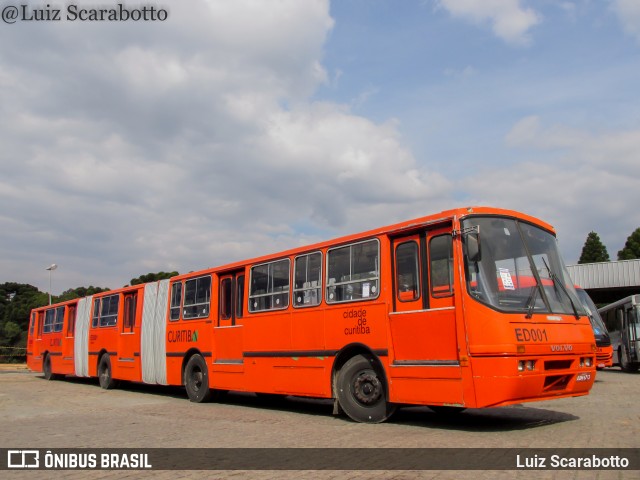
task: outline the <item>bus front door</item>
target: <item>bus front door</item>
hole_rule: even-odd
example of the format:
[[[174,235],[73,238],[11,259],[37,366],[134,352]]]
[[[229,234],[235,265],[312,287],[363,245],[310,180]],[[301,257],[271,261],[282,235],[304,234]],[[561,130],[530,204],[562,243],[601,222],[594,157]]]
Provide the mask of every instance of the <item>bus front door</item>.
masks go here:
[[[215,372],[226,373],[240,373],[244,372],[243,347],[243,332],[245,271],[240,270],[220,275],[218,281],[218,306],[217,319],[214,331],[213,369],[214,373],[213,383],[215,388],[235,389],[239,387],[234,383],[242,378],[235,379],[233,375],[215,375]]]
[[[394,238],[392,242],[394,275],[394,300],[390,320],[392,350],[391,357],[391,373],[395,387],[394,401],[416,401],[415,395],[419,395],[428,404],[462,404],[461,370],[459,363],[455,320],[452,243],[451,226],[446,225],[411,235]],[[396,388],[405,384],[404,388]]]
[[[117,364],[112,366],[118,369],[117,373],[119,378],[132,381],[138,381],[142,379],[140,365],[140,320],[136,327],[138,304],[138,292],[133,292],[124,294],[123,303],[122,321],[120,327],[120,333],[118,341],[118,345]],[[117,361],[112,358],[111,362]]]

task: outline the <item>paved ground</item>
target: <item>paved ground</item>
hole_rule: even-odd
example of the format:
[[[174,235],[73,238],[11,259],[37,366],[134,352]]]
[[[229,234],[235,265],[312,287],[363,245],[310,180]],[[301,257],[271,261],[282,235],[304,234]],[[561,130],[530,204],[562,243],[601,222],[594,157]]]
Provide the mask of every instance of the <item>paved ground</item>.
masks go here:
[[[45,381],[41,375],[3,367],[0,371],[0,448],[51,448],[258,447],[428,447],[557,448],[578,447],[635,448],[640,446],[640,374],[625,374],[616,369],[600,372],[590,396],[493,409],[469,410],[452,418],[442,417],[426,408],[416,407],[400,409],[388,423],[374,425],[356,424],[343,417],[331,416],[331,402],[289,398],[269,402],[246,394],[229,394],[221,403],[191,404],[182,389],[152,387],[127,383],[115,390],[106,391],[99,388],[96,381],[70,378],[64,381]],[[145,473],[150,478],[255,478],[259,479],[302,478],[390,478],[394,479],[431,478],[507,479],[514,478],[630,479],[640,477],[640,471],[421,471],[333,471],[311,472],[289,471],[257,472],[235,471],[229,472],[158,471]],[[113,472],[105,471],[12,472],[7,476],[14,478],[137,478],[145,475],[140,472]]]

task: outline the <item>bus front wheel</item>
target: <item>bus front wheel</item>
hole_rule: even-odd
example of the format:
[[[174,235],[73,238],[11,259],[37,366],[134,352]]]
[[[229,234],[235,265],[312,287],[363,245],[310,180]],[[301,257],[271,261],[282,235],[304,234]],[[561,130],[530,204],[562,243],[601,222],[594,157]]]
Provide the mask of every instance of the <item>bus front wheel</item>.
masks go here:
[[[105,353],[101,358],[99,363],[98,370],[98,376],[100,387],[104,389],[112,389],[117,387],[118,381],[113,378],[111,364],[109,355]]]
[[[189,399],[191,402],[200,403],[208,401],[211,396],[211,391],[209,387],[207,364],[201,355],[196,354],[190,358],[186,366],[184,374],[184,382]]]
[[[385,421],[395,410],[395,405],[386,402],[386,389],[383,376],[376,367],[374,358],[368,355],[356,355],[346,362],[338,372],[337,383],[337,395],[339,403],[345,413],[355,421],[365,423],[379,423]]]

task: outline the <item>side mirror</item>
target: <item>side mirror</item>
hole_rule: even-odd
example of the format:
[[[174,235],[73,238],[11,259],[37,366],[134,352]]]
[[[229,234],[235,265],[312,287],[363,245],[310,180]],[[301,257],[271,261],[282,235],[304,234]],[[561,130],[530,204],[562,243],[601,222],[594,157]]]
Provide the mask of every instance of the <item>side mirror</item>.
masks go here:
[[[464,244],[464,248],[467,259],[471,262],[477,262],[481,260],[481,251],[479,234],[478,230],[473,232],[469,232],[465,235]]]

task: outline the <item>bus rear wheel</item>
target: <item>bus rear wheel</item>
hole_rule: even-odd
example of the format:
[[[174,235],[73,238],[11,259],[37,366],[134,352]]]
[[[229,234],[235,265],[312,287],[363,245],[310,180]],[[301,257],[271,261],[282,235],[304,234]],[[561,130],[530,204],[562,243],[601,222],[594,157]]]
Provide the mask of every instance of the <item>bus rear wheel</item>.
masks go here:
[[[620,366],[623,371],[632,373],[638,371],[640,365],[637,363],[630,362],[627,355],[626,350],[623,345],[619,345],[618,354]]]
[[[98,376],[100,387],[104,389],[112,389],[117,387],[118,381],[113,378],[111,364],[109,355],[105,353],[101,358],[99,363],[98,370]]]
[[[369,355],[356,355],[346,362],[338,372],[337,383],[337,395],[340,406],[349,417],[355,421],[365,423],[380,423],[389,418],[395,410],[395,405],[386,402],[386,389],[383,376],[376,367],[374,358]]]
[[[43,367],[44,379],[49,381],[50,380],[55,380],[59,377],[58,376],[52,372],[51,360],[51,356],[50,355],[46,355],[46,356],[43,363]]]
[[[190,358],[186,366],[184,374],[184,383],[190,402],[200,403],[208,401],[211,397],[211,391],[209,387],[208,374],[208,369],[205,361],[201,355],[197,354]]]

